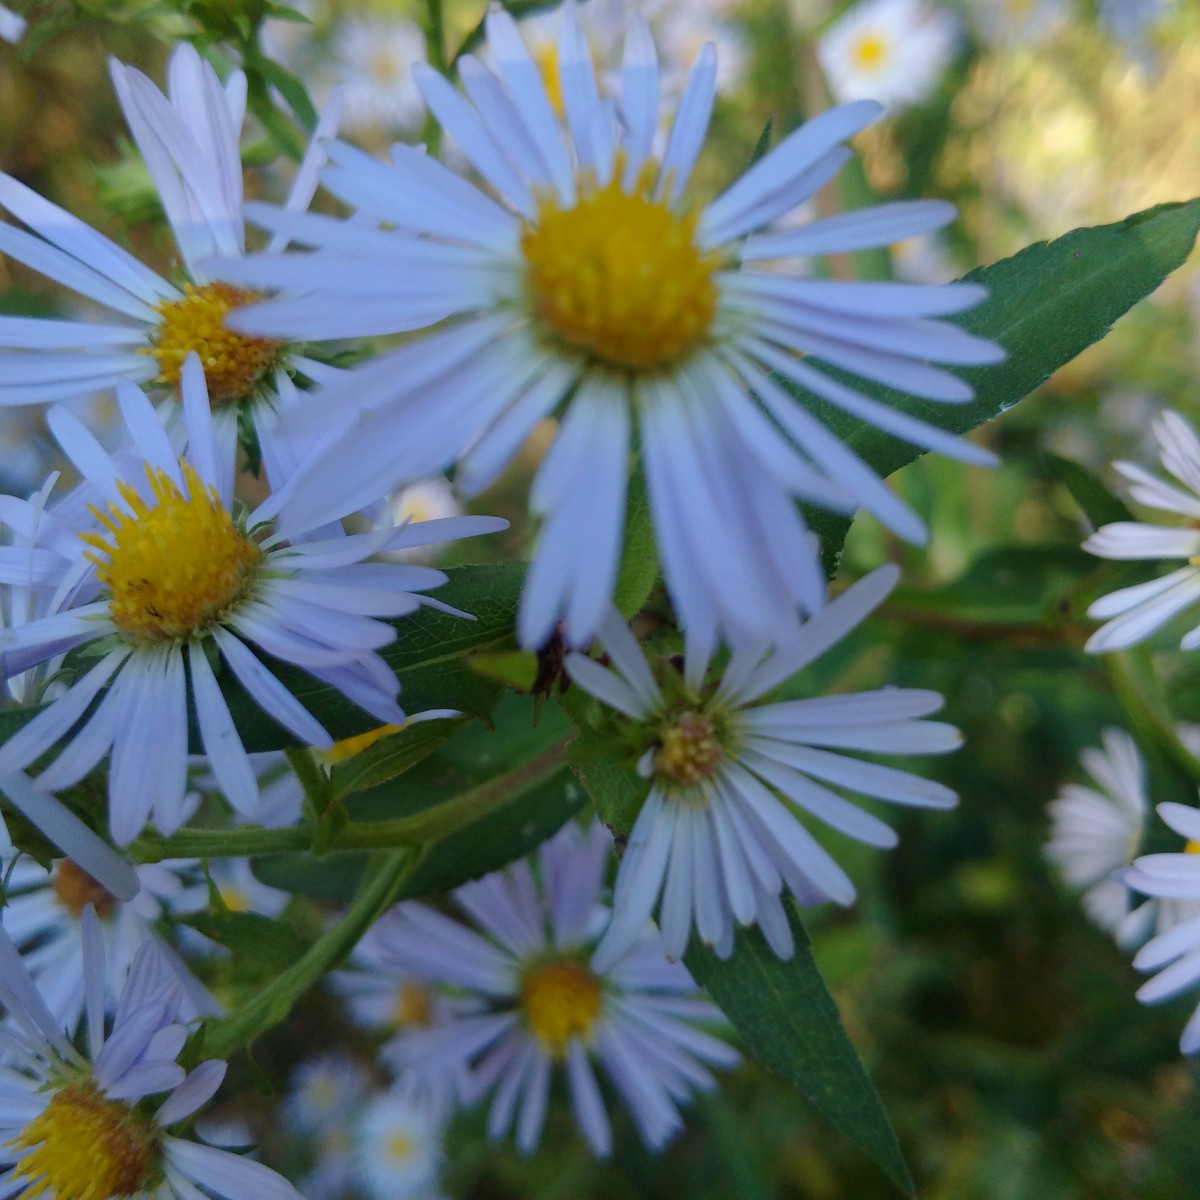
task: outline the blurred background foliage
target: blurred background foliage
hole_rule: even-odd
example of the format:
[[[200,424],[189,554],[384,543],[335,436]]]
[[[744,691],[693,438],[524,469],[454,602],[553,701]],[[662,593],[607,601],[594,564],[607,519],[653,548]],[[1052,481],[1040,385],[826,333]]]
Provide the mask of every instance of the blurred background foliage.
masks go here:
[[[1087,600],[1110,587],[1115,569],[1078,551],[1087,523],[1046,457],[1050,452],[1085,464],[1108,481],[1115,456],[1151,464],[1150,418],[1167,406],[1199,419],[1200,279],[1194,267],[1181,270],[1102,341],[981,435],[1003,460],[992,473],[926,457],[893,480],[932,527],[928,549],[903,546],[865,517],[854,524],[839,577],[845,581],[888,559],[902,563],[905,582],[881,617],[812,672],[805,686],[836,690],[895,684],[939,689],[967,745],[949,760],[923,764],[962,795],[955,813],[901,813],[899,849],[882,855],[840,838],[834,850],[862,891],[853,910],[810,914],[817,956],[889,1109],[923,1200],[1175,1200],[1200,1193],[1200,1111],[1196,1073],[1176,1049],[1188,1001],[1145,1010],[1132,998],[1139,978],[1108,935],[1093,927],[1044,859],[1047,804],[1106,725],[1128,725],[1105,662],[1083,655]],[[982,0],[940,5],[957,19],[955,51],[926,99],[890,116],[857,142],[862,158],[820,200],[829,211],[879,198],[942,196],[958,204],[962,220],[946,234],[848,267],[858,273],[941,281],[1082,224],[1106,224],[1152,204],[1200,195],[1200,8],[1190,3],[1126,5],[1152,13],[1145,26],[1113,23],[1109,5]],[[172,39],[208,32],[216,60],[235,61],[255,45],[264,3],[48,0],[14,6],[32,20],[22,44],[0,47],[0,166],[164,270],[172,264],[148,177],[134,155],[107,79],[109,54],[160,77]],[[786,1086],[747,1064],[691,1110],[687,1134],[655,1159],[618,1123],[616,1161],[598,1165],[572,1131],[563,1097],[540,1151],[528,1160],[486,1142],[481,1114],[459,1119],[448,1142],[446,1194],[478,1200],[652,1197],[866,1200],[895,1194],[879,1172]],[[745,165],[768,118],[777,138],[830,101],[813,46],[847,5],[804,0],[746,0],[740,5],[674,1],[718,27],[740,69],[722,96],[700,179],[714,190]],[[257,1047],[225,1114],[247,1120],[279,1166],[300,1167],[307,1148],[288,1140],[274,1107],[296,1060],[340,1042],[365,1058],[370,1048],[323,993]],[[351,19],[410,20],[436,39],[430,7],[329,0],[299,5],[312,23],[268,19],[261,46],[302,79],[318,103],[339,75],[339,33]],[[33,486],[48,461],[40,412],[0,411],[1,477],[16,491]],[[1198,719],[1196,672],[1167,631],[1148,649],[1182,719]],[[250,193],[275,194],[289,163],[277,136],[254,125],[247,144]],[[51,312],[60,301],[53,288],[0,259],[0,310]],[[1195,801],[1194,784],[1148,747],[1152,800]],[[478,510],[519,517],[530,458],[477,503]],[[481,3],[457,0],[444,11],[443,52],[450,57],[483,16]],[[395,136],[420,137],[420,113],[411,129],[368,123],[348,135],[378,150]],[[522,553],[520,529],[492,547],[498,559]],[[1033,32],[1025,23],[1037,7],[1057,10]]]

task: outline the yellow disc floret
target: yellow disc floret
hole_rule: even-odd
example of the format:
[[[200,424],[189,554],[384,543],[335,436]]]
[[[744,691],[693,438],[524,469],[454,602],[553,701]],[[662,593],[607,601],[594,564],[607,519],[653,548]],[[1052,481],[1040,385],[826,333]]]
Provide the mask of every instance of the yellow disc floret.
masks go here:
[[[126,1105],[106,1099],[91,1080],[60,1087],[43,1110],[8,1146],[25,1153],[16,1164],[15,1173],[29,1182],[14,1200],[107,1200],[150,1193],[159,1173],[159,1155],[154,1129]]]
[[[863,32],[851,45],[850,58],[857,69],[868,73],[880,71],[885,68],[890,57],[890,49],[887,41],[882,35],[872,32]]]
[[[570,1038],[577,1037],[589,1041],[601,1009],[602,993],[600,982],[581,962],[566,959],[538,963],[528,968],[521,981],[520,996],[524,1016],[529,1029],[545,1052],[558,1059],[564,1058]]]
[[[110,617],[119,630],[131,638],[167,641],[201,635],[222,619],[250,593],[263,552],[235,523],[213,489],[206,487],[190,463],[181,460],[186,493],[163,471],[145,464],[153,499],[148,503],[125,482],[117,485],[129,511],[110,504],[108,513],[91,509],[108,532],[80,535],[96,552],[87,555],[96,566],[100,583],[110,591]]]
[[[160,322],[151,335],[151,350],[159,366],[159,382],[178,390],[184,360],[194,350],[204,369],[210,400],[214,404],[244,399],[251,395],[264,377],[279,362],[282,344],[274,340],[248,336],[226,329],[224,322],[229,312],[259,298],[256,294],[222,282],[214,282],[199,286],[185,284],[182,299],[157,304]]]
[[[572,208],[561,209],[554,198],[542,200],[536,220],[526,226],[521,240],[529,304],[546,331],[562,342],[617,368],[647,372],[673,363],[707,337],[716,312],[717,291],[713,276],[719,259],[698,249],[695,239],[696,215],[676,213],[666,202],[651,200],[648,182],[630,193],[615,178],[606,186],[583,194]]]
[[[362,734],[342,739],[336,742],[327,750],[317,752],[318,756],[328,764],[333,765],[346,761],[367,749],[385,737],[403,731],[404,725],[398,724],[384,724]]]
[[[111,916],[117,904],[116,898],[101,884],[71,859],[65,858],[56,862],[53,875],[53,889],[56,898],[74,917],[79,918],[88,904],[92,905],[98,917],[105,919]]]
[[[669,782],[691,788],[713,774],[725,754],[711,719],[699,712],[683,711],[671,720],[661,734],[660,747],[654,759],[653,766],[655,774]]]

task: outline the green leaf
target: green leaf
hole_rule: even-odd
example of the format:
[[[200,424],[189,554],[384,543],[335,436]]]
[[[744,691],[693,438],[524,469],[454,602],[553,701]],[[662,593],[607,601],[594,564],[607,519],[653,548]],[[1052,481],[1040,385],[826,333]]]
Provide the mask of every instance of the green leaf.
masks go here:
[[[1093,528],[1098,528],[1104,524],[1133,520],[1133,516],[1123,502],[1111,492],[1095,474],[1080,464],[1051,453],[1046,453],[1046,459],[1055,475],[1070,493]]]
[[[639,466],[630,479],[621,563],[614,594],[614,603],[619,612],[627,618],[634,616],[646,602],[658,578],[659,562],[644,474]]]
[[[302,82],[279,64],[260,54],[255,54],[247,59],[246,66],[260,73],[268,83],[276,88],[290,107],[297,120],[311,134],[315,128],[318,120],[318,115]]]
[[[835,1125],[867,1152],[905,1194],[914,1195],[912,1180],[877,1091],[844,1028],[834,1002],[815,963],[806,930],[789,903],[789,921],[797,947],[791,961],[779,960],[757,929],[737,931],[733,953],[723,961],[693,938],[684,959],[690,971],[727,1015],[746,1046],[764,1067],[788,1079]]]
[[[334,797],[340,798],[390,780],[409,770],[461,730],[467,722],[465,717],[420,722],[383,737],[365,749],[333,767],[329,777]]]
[[[180,921],[232,951],[233,960],[228,973],[239,985],[261,984],[292,964],[309,949],[310,942],[293,929],[280,921],[249,912],[210,911],[183,916]]]
[[[1058,369],[1107,334],[1116,320],[1153,291],[1188,258],[1200,226],[1200,199],[1184,203],[1160,205],[1110,225],[1075,230],[1052,242],[1033,244],[1009,258],[969,273],[964,279],[985,285],[990,293],[983,303],[951,320],[966,330],[1000,343],[1009,355],[1004,363],[961,370],[960,374],[975,388],[975,400],[965,404],[942,404],[918,399],[824,366],[823,371],[890,407],[956,433],[964,433],[1002,414],[1045,382]],[[883,477],[919,458],[925,451],[838,410],[803,389],[791,389]],[[840,548],[850,521],[827,515],[812,522],[823,541],[828,561]]]

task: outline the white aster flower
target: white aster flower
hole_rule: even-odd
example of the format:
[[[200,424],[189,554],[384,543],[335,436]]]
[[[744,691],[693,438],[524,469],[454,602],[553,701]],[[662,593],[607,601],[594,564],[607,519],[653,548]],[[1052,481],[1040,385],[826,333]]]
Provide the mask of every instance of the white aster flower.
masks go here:
[[[371,1082],[365,1070],[344,1051],[338,1050],[301,1063],[292,1073],[283,1107],[284,1121],[300,1133],[317,1133],[328,1123],[345,1119],[350,1111],[360,1105],[366,1097]]]
[[[371,1098],[357,1115],[352,1136],[352,1175],[368,1200],[435,1200],[437,1181],[445,1158],[442,1147],[443,1116],[429,1100],[400,1084]]]
[[[139,71],[112,61],[112,79],[131,132],[148,166],[181,256],[186,281],[179,287],[155,273],[107,238],[8,175],[0,174],[0,207],[27,227],[0,223],[0,251],[109,311],[111,324],[0,315],[0,405],[23,405],[72,399],[125,381],[154,384],[177,396],[184,361],[189,353],[199,353],[228,453],[234,454],[238,411],[248,404],[269,470],[287,453],[274,450],[275,409],[294,392],[288,371],[299,371],[314,379],[328,379],[338,373],[299,355],[283,343],[237,335],[223,326],[225,314],[254,297],[210,276],[200,264],[213,256],[244,254],[243,181],[238,138],[245,111],[245,74],[235,70],[224,85],[191,45],[183,44],[171,55],[166,95]],[[337,98],[326,108],[284,208],[305,209],[315,189],[325,141],[337,131]]]
[[[723,958],[732,951],[735,924],[758,924],[775,953],[787,959],[795,949],[780,894],[786,888],[804,905],[828,899],[847,905],[856,894],[849,877],[806,828],[802,813],[870,846],[893,847],[898,839],[890,827],[825,785],[904,805],[947,809],[957,798],[947,787],[897,769],[836,752],[850,750],[884,754],[940,754],[958,748],[962,738],[951,725],[921,719],[942,707],[942,696],[932,691],[899,688],[762,703],[769,693],[827,651],[881,603],[898,579],[898,569],[884,566],[858,582],[809,620],[791,643],[764,657],[763,649],[736,651],[719,680],[706,683],[707,655],[688,648],[681,674],[672,666],[659,684],[627,627],[614,612],[598,637],[614,666],[611,670],[577,653],[566,660],[573,681],[640,726],[645,750],[638,767],[653,783],[636,821],[616,877],[613,922],[594,963],[603,970],[641,933],[656,908],[666,950],[673,958],[683,954],[692,928]]]
[[[333,42],[337,78],[343,89],[343,125],[349,131],[412,131],[419,128],[424,116],[424,103],[413,76],[413,65],[425,61],[426,49],[425,38],[416,22],[400,17],[362,17],[346,19],[339,24]]]
[[[1063,31],[1076,16],[1076,7],[1073,0],[967,0],[967,6],[984,40],[992,46],[1031,50],[1044,44]],[[1117,0],[1123,5],[1132,0]]]
[[[176,909],[199,865],[191,859],[140,865],[134,869],[140,889],[132,899],[121,901],[71,859],[57,859],[49,869],[22,855],[13,862],[2,862],[6,902],[0,916],[4,931],[20,949],[26,966],[59,1026],[73,1032],[83,1016],[85,1000],[84,939],[84,912],[91,907],[105,947],[105,1004],[112,1013],[131,964],[143,945],[151,941],[158,946],[163,967],[175,976],[181,987],[181,1014],[184,1019],[221,1012],[219,1004],[155,928],[165,912]]]
[[[1170,828],[1188,840],[1185,852],[1152,854],[1140,857],[1124,875],[1124,882],[1131,888],[1162,900],[1200,904],[1200,810],[1173,802],[1157,805],[1157,811]],[[1139,989],[1136,997],[1144,1003],[1155,1003],[1168,999],[1200,984],[1200,915],[1195,915],[1156,935],[1140,950],[1132,962],[1141,971],[1158,971],[1156,975]],[[1200,1008],[1196,1009],[1181,1035],[1181,1051],[1186,1054],[1200,1053]]]
[[[5,6],[0,5],[0,38],[14,44],[20,40],[27,27],[27,21],[22,17]]]
[[[222,662],[266,713],[304,744],[331,747],[329,734],[266,666],[256,651],[302,668],[383,722],[402,723],[395,674],[376,652],[396,635],[381,619],[411,612],[423,602],[414,593],[445,581],[433,568],[365,560],[383,550],[504,528],[502,520],[468,517],[370,534],[336,536],[322,520],[319,531],[293,529],[289,543],[271,522],[281,499],[271,495],[253,513],[234,519],[232,462],[219,452],[201,368],[194,354],[185,361],[182,382],[187,454],[181,458],[146,397],[130,383],[117,388],[134,448],[115,459],[107,454],[68,411],[52,409],[49,424],[98,501],[83,518],[77,498],[67,496],[61,515],[11,498],[3,519],[18,529],[37,529],[38,545],[0,548],[0,578],[28,578],[57,590],[58,608],[5,633],[7,671],[15,672],[73,647],[96,645],[93,666],[0,747],[0,774],[25,768],[80,726],[40,778],[46,788],[62,788],[80,780],[111,750],[109,822],[118,845],[132,841],[149,817],[166,834],[180,827],[187,793],[189,696],[213,773],[234,810],[252,814],[258,803],[258,782],[218,683],[214,665]]]
[[[1189,917],[1200,914],[1200,906],[1150,900],[1135,904],[1122,871],[1132,863],[1141,845],[1148,810],[1143,760],[1131,735],[1113,727],[1102,732],[1103,749],[1084,749],[1080,760],[1096,786],[1066,783],[1050,806],[1051,830],[1045,852],[1071,887],[1083,889],[1082,904],[1093,921],[1126,948],[1141,944],[1156,928],[1160,932]]]
[[[919,0],[867,0],[850,8],[822,36],[816,46],[817,57],[834,98],[841,102],[873,98],[892,111],[923,102],[933,93],[958,48],[960,33],[957,20],[950,11]]]
[[[375,502],[398,484],[456,466],[455,485],[472,496],[493,481],[544,417],[561,414],[559,431],[533,483],[530,507],[545,521],[518,618],[521,641],[541,645],[561,618],[569,642],[586,643],[608,608],[622,547],[630,441],[640,441],[663,571],[683,622],[696,638],[746,641],[785,628],[823,602],[825,581],[795,499],[848,511],[861,504],[907,538],[922,539],[924,527],[859,458],[786,389],[792,384],[892,434],[973,461],[991,461],[972,445],[864,395],[823,373],[822,362],[934,401],[964,402],[972,389],[939,365],[996,362],[1000,348],[938,320],[980,301],[978,285],[922,286],[781,277],[760,264],[881,245],[944,225],[954,210],[941,202],[906,202],[838,216],[783,233],[761,232],[827,183],[852,153],[841,144],[879,116],[879,105],[864,101],[825,112],[786,138],[713,203],[702,207],[687,188],[714,102],[715,51],[705,46],[692,68],[660,162],[652,154],[660,107],[658,56],[642,16],[630,18],[619,98],[600,95],[575,7],[564,6],[558,57],[566,120],[556,118],[538,67],[509,16],[496,8],[486,18],[494,69],[467,55],[458,62],[467,97],[428,68],[417,74],[426,102],[485,182],[479,189],[412,147],[396,145],[387,166],[344,144],[333,143],[324,182],[335,195],[384,228],[252,206],[253,219],[318,253],[232,260],[213,269],[235,284],[293,292],[235,314],[230,323],[257,336],[319,338],[381,334],[437,326],[301,403],[283,431],[310,436],[342,413],[348,428],[322,469],[301,474],[294,514],[346,515]]]
[[[1131,483],[1130,495],[1141,504],[1186,518],[1187,526],[1166,526],[1137,522],[1116,522],[1101,527],[1083,543],[1084,550],[1107,559],[1136,560],[1186,559],[1186,564],[1165,576],[1108,594],[1091,604],[1087,615],[1108,620],[1089,639],[1084,649],[1094,653],[1119,650],[1140,642],[1200,599],[1200,440],[1190,424],[1179,415],[1168,410],[1153,425],[1161,463],[1174,482],[1153,475],[1134,463],[1115,462],[1115,469]],[[1190,650],[1200,646],[1200,625],[1182,637],[1181,649]]]
[[[0,1162],[8,1168],[0,1177],[3,1193],[17,1200],[92,1200],[134,1196],[152,1200],[193,1200],[211,1195],[229,1200],[300,1200],[293,1188],[274,1172],[247,1158],[169,1134],[167,1129],[189,1118],[217,1092],[226,1064],[210,1059],[186,1074],[176,1061],[187,1035],[179,1020],[180,984],[163,966],[159,949],[147,943],[132,963],[107,1037],[105,1027],[103,944],[93,916],[85,917],[84,949],[88,1053],[82,1055],[66,1038],[8,937],[0,930],[0,997],[13,1027],[0,1031],[6,1053],[5,1085],[0,1091]]]
[[[698,996],[686,969],[665,959],[657,934],[647,926],[601,969],[594,950],[608,923],[608,911],[599,901],[611,842],[599,824],[585,832],[572,823],[538,850],[536,874],[527,860],[456,890],[454,900],[476,929],[418,903],[405,903],[394,909],[392,954],[410,973],[478,999],[483,1010],[430,1029],[412,1028],[401,1033],[391,1045],[394,1060],[422,1076],[470,1067],[464,1103],[493,1092],[487,1125],[490,1137],[502,1138],[515,1120],[517,1145],[524,1153],[535,1149],[544,1125],[551,1075],[565,1070],[574,1119],[596,1155],[612,1153],[612,1130],[594,1070],[599,1067],[627,1107],[647,1147],[658,1149],[683,1127],[678,1107],[694,1092],[715,1085],[707,1066],[731,1066],[739,1057],[732,1048],[694,1025],[719,1019],[719,1012]]]

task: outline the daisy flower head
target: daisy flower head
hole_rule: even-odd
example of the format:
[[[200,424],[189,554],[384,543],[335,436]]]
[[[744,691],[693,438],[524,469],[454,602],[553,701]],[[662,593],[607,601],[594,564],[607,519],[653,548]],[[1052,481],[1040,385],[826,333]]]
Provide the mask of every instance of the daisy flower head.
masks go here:
[[[1142,943],[1156,927],[1160,932],[1183,919],[1200,913],[1200,906],[1153,900],[1134,903],[1123,870],[1131,865],[1141,845],[1149,808],[1146,796],[1144,762],[1133,738],[1123,730],[1110,727],[1102,733],[1102,748],[1087,748],[1080,759],[1094,786],[1066,783],[1050,806],[1051,829],[1045,852],[1070,887],[1083,889],[1082,904],[1094,923],[1109,933],[1125,948]]]
[[[410,146],[394,146],[389,165],[335,142],[323,180],[337,197],[386,229],[252,206],[253,219],[316,253],[234,260],[213,268],[236,286],[284,289],[286,294],[234,314],[233,327],[256,336],[316,338],[429,330],[303,402],[282,424],[294,436],[327,426],[330,411],[358,418],[328,454],[327,469],[300,471],[295,513],[347,514],[375,502],[398,484],[456,466],[455,483],[469,497],[488,487],[544,418],[558,415],[557,434],[531,485],[530,508],[544,522],[518,618],[522,643],[540,646],[561,621],[568,642],[585,645],[607,611],[621,556],[631,442],[639,441],[664,575],[684,624],[698,637],[746,642],[821,607],[825,585],[814,543],[796,510],[797,498],[848,513],[860,504],[908,538],[922,539],[925,527],[854,453],[786,389],[793,385],[889,432],[973,461],[991,461],[975,447],[870,398],[824,372],[823,363],[935,401],[966,401],[972,389],[942,366],[996,362],[1000,349],[939,319],[978,303],[984,291],[975,284],[923,286],[784,277],[761,264],[886,244],[949,223],[952,206],[919,200],[846,214],[780,233],[764,230],[816,192],[852,154],[842,143],[878,117],[879,105],[865,101],[832,109],[792,133],[712,203],[702,206],[689,183],[714,103],[716,55],[707,45],[693,63],[660,158],[652,153],[660,114],[659,57],[641,13],[629,19],[618,95],[601,94],[575,4],[563,7],[558,53],[564,117],[557,117],[538,68],[509,14],[493,8],[486,21],[492,66],[466,55],[459,64],[466,96],[428,67],[416,75],[426,102],[483,181],[477,187]]]
[[[1116,560],[1185,560],[1185,565],[1152,581],[1124,588],[1100,598],[1089,607],[1088,615],[1106,621],[1089,639],[1084,649],[1096,653],[1123,649],[1142,641],[1200,599],[1200,440],[1191,424],[1174,411],[1166,411],[1153,424],[1160,461],[1170,480],[1157,476],[1132,462],[1116,462],[1113,467],[1130,483],[1129,494],[1140,504],[1186,519],[1187,525],[1160,525],[1137,521],[1106,524],[1086,539],[1082,548],[1099,557]],[[1188,651],[1200,645],[1200,625],[1182,637],[1181,648]]]
[[[1200,809],[1176,803],[1164,803],[1157,806],[1157,812],[1171,829],[1187,840],[1184,852],[1151,854],[1139,857],[1124,874],[1124,881],[1130,888],[1164,901],[1200,906]],[[1133,964],[1138,970],[1158,972],[1138,990],[1137,999],[1148,1004],[1161,1002],[1200,985],[1200,913],[1194,912],[1191,916],[1176,923],[1147,942],[1134,958]],[[1180,1042],[1182,1053],[1190,1055],[1200,1053],[1200,1010],[1199,1006],[1184,1029]]]
[[[200,362],[193,354],[185,363],[182,382],[186,453],[181,457],[144,393],[129,383],[117,388],[132,447],[115,457],[105,452],[71,413],[55,408],[49,425],[83,477],[83,494],[96,500],[85,508],[74,494],[64,498],[61,514],[13,500],[3,514],[8,523],[25,528],[37,521],[40,545],[0,547],[0,572],[22,571],[56,590],[57,603],[48,613],[6,632],[4,645],[9,673],[77,647],[94,646],[83,673],[0,748],[0,774],[25,768],[70,734],[69,742],[39,778],[48,789],[77,783],[111,751],[109,824],[117,844],[128,844],[149,818],[168,834],[186,818],[189,697],[211,770],[235,811],[250,814],[258,807],[259,785],[214,670],[220,662],[261,708],[294,738],[322,749],[333,745],[329,734],[267,667],[260,654],[301,667],[383,723],[402,723],[397,678],[376,652],[395,637],[395,628],[381,620],[409,613],[422,603],[415,593],[439,585],[446,577],[432,568],[367,560],[381,551],[504,528],[504,521],[474,517],[348,536],[324,521],[281,537],[273,510],[286,511],[287,501],[274,493],[251,513],[233,506],[233,461],[220,453]]]
[[[425,38],[416,22],[402,17],[348,17],[338,25],[333,41],[336,74],[343,91],[342,124],[350,132],[391,132],[416,130],[424,119],[425,106],[413,76],[413,65],[426,60]]]
[[[150,385],[177,398],[184,360],[197,353],[206,373],[211,401],[233,426],[241,409],[249,407],[260,441],[271,438],[279,396],[293,370],[324,379],[331,370],[302,356],[286,343],[236,334],[223,325],[226,314],[253,296],[209,275],[200,264],[215,255],[245,254],[242,168],[238,143],[246,102],[246,76],[235,70],[224,84],[190,44],[182,44],[171,54],[165,95],[143,73],[112,60],[112,80],[131,133],[147,165],[175,240],[183,278],[177,285],[148,268],[116,244],[10,176],[0,173],[0,205],[18,224],[0,223],[0,251],[107,312],[108,322],[0,316],[0,405],[23,405],[72,399],[128,381]],[[336,132],[338,99],[326,107],[284,207],[304,210],[316,188],[324,141]]]
[[[442,1147],[444,1116],[428,1099],[401,1082],[370,1098],[356,1115],[351,1136],[352,1156],[351,1174],[364,1196],[371,1200],[432,1200],[437,1194],[437,1182],[445,1157]]]
[[[79,1052],[65,1036],[8,936],[0,930],[0,1000],[10,1021],[2,1034],[6,1052],[5,1086],[0,1101],[0,1186],[16,1200],[94,1200],[111,1197],[153,1196],[157,1200],[186,1200],[214,1196],[230,1200],[300,1200],[283,1177],[250,1159],[171,1134],[170,1128],[191,1117],[214,1095],[225,1074],[225,1063],[208,1059],[188,1073],[176,1062],[187,1035],[178,1019],[181,996],[178,980],[164,967],[159,948],[147,942],[131,964],[110,1027],[106,1030],[104,995],[104,948],[93,914],[87,912],[83,931],[87,1053]]]
[[[113,1012],[130,966],[145,942],[157,944],[163,967],[177,979],[181,989],[180,1013],[184,1019],[220,1012],[220,1006],[179,955],[165,941],[157,926],[167,912],[174,910],[188,889],[189,877],[198,873],[197,862],[181,860],[139,865],[135,869],[139,890],[132,899],[122,900],[70,858],[56,859],[48,869],[25,855],[3,863],[6,903],[0,914],[3,929],[22,952],[23,960],[59,1026],[74,1032],[83,1016],[86,990],[83,952],[86,911],[92,911],[105,948],[104,994],[107,1011]]]
[[[1072,0],[967,0],[967,7],[981,35],[988,44],[995,47],[1006,46],[1021,49],[1031,49],[1044,44],[1064,30],[1075,16],[1076,6]],[[1117,0],[1120,4],[1129,5],[1137,0]]]
[[[393,1061],[419,1075],[467,1070],[464,1103],[492,1094],[487,1126],[490,1137],[501,1139],[515,1122],[517,1146],[528,1154],[538,1145],[545,1121],[551,1076],[565,1072],[574,1120],[596,1156],[607,1156],[612,1151],[612,1129],[595,1073],[597,1066],[628,1109],[645,1144],[655,1151],[683,1127],[679,1109],[694,1092],[715,1086],[709,1067],[732,1066],[740,1056],[724,1042],[696,1026],[720,1020],[719,1011],[696,995],[694,983],[682,965],[666,960],[657,934],[648,926],[601,969],[594,954],[610,918],[600,896],[612,841],[598,823],[586,831],[572,823],[539,849],[537,856],[458,889],[453,898],[469,925],[413,901],[397,906],[394,920],[405,936],[396,939],[395,952],[412,974],[476,998],[479,1008],[442,1026],[402,1031],[393,1044]]]
[[[948,808],[956,802],[955,794],[939,783],[845,753],[908,754],[942,753],[958,748],[962,738],[952,726],[922,719],[942,707],[942,696],[932,691],[889,687],[876,691],[771,702],[768,694],[828,650],[881,603],[899,578],[896,568],[883,567],[863,578],[809,620],[791,643],[764,655],[765,646],[735,652],[719,679],[707,681],[708,655],[689,646],[681,672],[670,666],[659,683],[625,623],[613,613],[598,637],[613,666],[609,669],[580,654],[569,655],[566,667],[573,681],[635,725],[626,731],[644,746],[638,769],[652,782],[619,866],[614,893],[614,918],[594,963],[604,970],[645,928],[655,910],[668,955],[681,956],[692,930],[722,958],[732,952],[735,926],[757,924],[777,955],[789,959],[795,947],[780,895],[786,889],[803,905],[827,900],[847,905],[855,898],[855,885],[804,824],[809,817],[866,844],[890,849],[898,840],[890,826],[845,798],[838,789],[908,806]]]
[[[816,54],[833,96],[841,102],[872,98],[894,111],[920,103],[931,96],[961,42],[958,21],[949,10],[918,0],[864,0],[848,9],[817,42]]]

